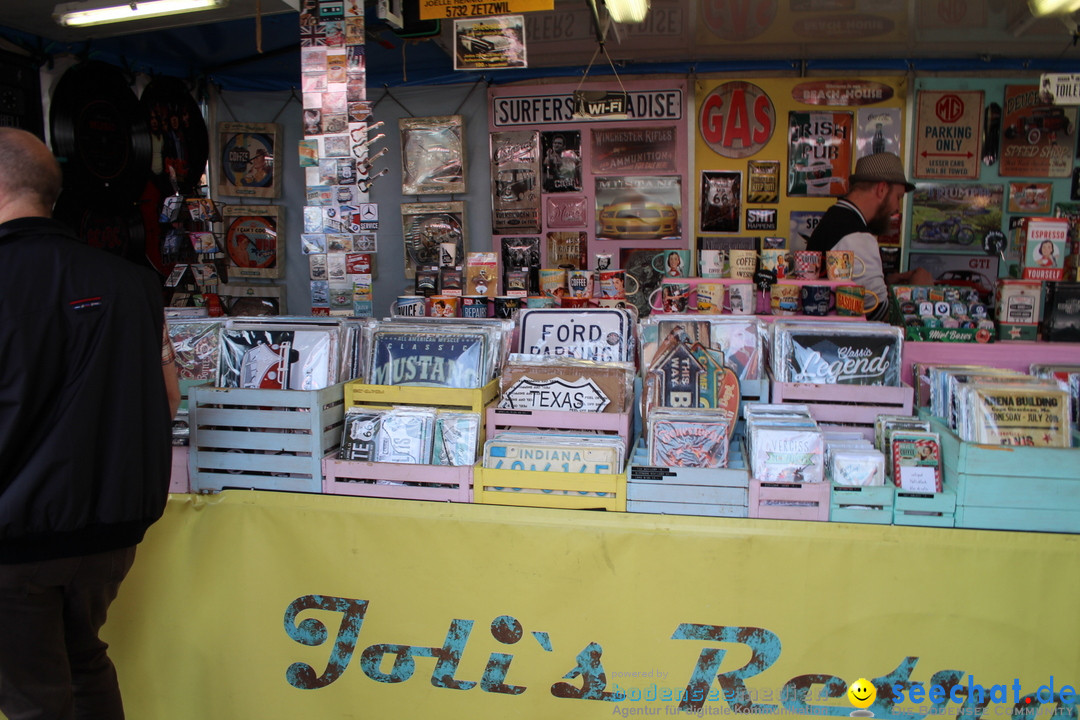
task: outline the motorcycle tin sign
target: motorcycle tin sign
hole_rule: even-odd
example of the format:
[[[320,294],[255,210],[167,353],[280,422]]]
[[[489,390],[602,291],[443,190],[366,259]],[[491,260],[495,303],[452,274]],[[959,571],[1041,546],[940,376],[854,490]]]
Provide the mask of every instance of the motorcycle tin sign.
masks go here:
[[[993,230],[1000,231],[1004,200],[1004,185],[970,184],[920,183],[912,193],[911,247],[918,249],[954,250],[979,248],[985,236]]]
[[[931,91],[923,90],[918,93],[914,173],[915,178],[942,179],[979,179],[979,149],[983,101],[983,91]]]

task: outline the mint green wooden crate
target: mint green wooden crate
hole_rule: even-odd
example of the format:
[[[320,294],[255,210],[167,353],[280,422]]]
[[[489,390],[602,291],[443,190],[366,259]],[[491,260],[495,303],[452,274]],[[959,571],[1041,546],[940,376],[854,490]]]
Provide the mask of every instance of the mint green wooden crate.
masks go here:
[[[834,483],[831,488],[829,521],[836,522],[882,524],[891,524],[893,520],[895,488],[891,485],[863,487],[838,485]]]
[[[956,526],[967,528],[1080,533],[1080,449],[1001,446],[964,442],[939,419],[922,410],[920,414],[930,420],[932,430],[941,434],[945,479],[957,488]]]
[[[946,476],[942,493],[918,493],[896,488],[893,511],[893,525],[899,525],[941,527],[954,527],[957,504],[957,492]]]
[[[191,388],[189,413],[190,431],[189,472],[191,492],[212,492],[230,488],[322,493],[322,458],[339,447],[344,423],[344,382],[326,388],[308,391],[229,388],[219,388],[197,385]]]

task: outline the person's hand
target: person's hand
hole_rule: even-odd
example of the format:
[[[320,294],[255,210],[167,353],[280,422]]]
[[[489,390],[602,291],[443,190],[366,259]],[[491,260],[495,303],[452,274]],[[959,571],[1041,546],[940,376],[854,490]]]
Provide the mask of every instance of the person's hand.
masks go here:
[[[931,274],[924,268],[918,267],[903,273],[890,274],[886,280],[888,284],[934,285],[934,280]]]

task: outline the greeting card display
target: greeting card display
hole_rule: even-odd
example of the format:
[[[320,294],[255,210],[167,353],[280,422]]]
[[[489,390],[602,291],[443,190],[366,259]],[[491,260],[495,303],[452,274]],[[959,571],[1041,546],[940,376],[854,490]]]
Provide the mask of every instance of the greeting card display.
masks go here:
[[[281,133],[280,126],[272,123],[250,123],[224,122],[218,124],[219,152],[217,163],[218,177],[218,193],[222,195],[263,198],[280,198],[280,178],[275,165],[275,154]]]
[[[276,206],[259,206],[227,205],[223,212],[225,227],[225,248],[230,264],[230,276],[265,278],[283,277],[284,272],[284,245],[279,238],[282,209]]]
[[[777,322],[773,326],[772,359],[773,378],[779,382],[899,386],[903,329],[880,323],[818,323],[799,323]]]
[[[448,194],[465,192],[464,163],[464,138],[463,117],[459,115],[416,118],[403,118],[398,121],[401,138],[403,168],[402,195]]]

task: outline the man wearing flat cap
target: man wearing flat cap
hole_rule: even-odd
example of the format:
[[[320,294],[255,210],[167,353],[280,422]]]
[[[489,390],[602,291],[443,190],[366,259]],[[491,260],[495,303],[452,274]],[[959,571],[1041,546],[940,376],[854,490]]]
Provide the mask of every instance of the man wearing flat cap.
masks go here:
[[[900,157],[888,151],[861,157],[850,180],[850,191],[826,212],[812,234],[806,248],[811,251],[846,250],[852,251],[865,267],[863,274],[854,278],[869,291],[865,306],[874,308],[867,318],[874,320],[884,320],[887,314],[887,284],[905,283],[923,285],[933,284],[933,278],[924,268],[918,268],[884,278],[877,237],[887,231],[891,217],[898,213],[903,195],[916,187],[906,179]]]

